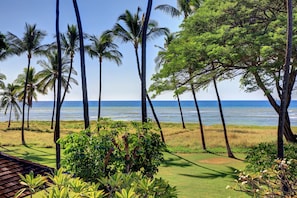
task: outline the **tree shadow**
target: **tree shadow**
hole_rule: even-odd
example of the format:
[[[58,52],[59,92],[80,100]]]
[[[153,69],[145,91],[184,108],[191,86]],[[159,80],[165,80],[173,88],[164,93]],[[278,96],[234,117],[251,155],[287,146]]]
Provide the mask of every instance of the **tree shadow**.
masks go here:
[[[204,166],[201,165],[191,161],[176,154],[169,151],[167,151],[169,154],[174,156],[178,158],[177,160],[171,157],[168,164],[166,160],[165,161],[165,167],[174,166],[178,166],[182,167],[191,166],[191,165],[196,166],[200,168],[214,172],[216,174],[210,174],[214,176],[216,175],[218,177],[222,177],[223,175],[230,174],[225,172],[220,171]],[[178,161],[180,160],[185,162],[175,162],[173,161]],[[233,170],[235,171],[237,169]],[[232,168],[231,166],[230,168]],[[234,171],[233,173],[234,175]]]
[[[228,166],[228,170],[224,171],[225,172],[216,171],[213,173],[202,173],[201,175],[187,174],[178,174],[180,175],[188,177],[204,179],[209,179],[224,178],[228,177],[233,179],[237,179],[238,177],[236,173],[238,170],[236,168]]]

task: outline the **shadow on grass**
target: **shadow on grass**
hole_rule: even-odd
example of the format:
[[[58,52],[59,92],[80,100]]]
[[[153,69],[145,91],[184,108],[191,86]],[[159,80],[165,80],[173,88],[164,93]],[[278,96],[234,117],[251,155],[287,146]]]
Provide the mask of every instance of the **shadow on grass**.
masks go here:
[[[165,167],[173,166],[182,167],[195,166],[209,171],[213,173],[205,173],[201,175],[184,174],[180,174],[180,175],[190,177],[200,178],[211,179],[222,177],[226,177],[228,176],[235,179],[236,177],[237,179],[236,173],[237,169],[233,167],[227,166],[228,170],[226,171],[220,171],[210,168],[206,166],[201,165],[189,160],[176,154],[171,152],[167,152],[171,155],[178,158],[179,159],[173,158],[169,158],[169,160],[165,160],[164,164],[162,165]]]
[[[223,172],[211,170],[215,172],[216,173],[204,173],[200,175],[188,174],[179,174],[179,175],[195,178],[207,179],[211,179],[222,178],[229,177],[233,179],[237,179],[238,177],[236,173],[238,170],[236,168],[228,166],[228,170],[227,170]]]

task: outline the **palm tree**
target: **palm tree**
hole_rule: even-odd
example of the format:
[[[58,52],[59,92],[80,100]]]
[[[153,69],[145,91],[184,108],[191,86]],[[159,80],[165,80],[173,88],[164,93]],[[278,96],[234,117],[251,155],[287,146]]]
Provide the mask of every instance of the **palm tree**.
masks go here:
[[[54,103],[52,113],[51,125],[51,129],[53,129],[53,125],[55,109],[56,99],[57,84],[59,71],[58,70],[58,55],[56,51],[47,54],[48,63],[44,60],[41,60],[37,62],[37,63],[43,67],[43,70],[42,70],[36,74],[40,80],[39,82],[39,86],[42,87],[42,91],[44,92],[48,89],[53,90],[54,94]],[[69,75],[70,71],[69,60],[65,58],[62,58],[61,80],[62,87],[64,87],[66,93],[66,91],[67,87],[70,86],[69,81],[76,84],[77,86],[78,82],[75,79],[71,77],[69,80]],[[73,69],[72,73],[77,76],[77,72]]]
[[[9,46],[15,54],[19,55],[23,53],[27,53],[28,62],[26,71],[29,72],[30,70],[31,63],[31,59],[33,55],[40,55],[44,54],[49,45],[42,45],[41,42],[46,35],[46,33],[36,28],[36,24],[32,25],[26,24],[25,27],[25,31],[22,39],[21,39],[15,35],[9,32],[7,36],[8,44]],[[22,111],[22,125],[21,129],[22,137],[22,142],[23,146],[25,144],[24,131],[24,116],[26,99],[27,95],[28,73],[26,73],[24,84],[23,98]]]
[[[99,90],[98,109],[98,113],[97,120],[101,119],[100,118],[101,110],[101,104],[102,84],[102,63],[103,59],[106,59],[110,61],[114,61],[117,65],[119,65],[123,62],[121,62],[122,54],[117,50],[118,46],[117,45],[113,43],[113,39],[111,34],[108,32],[104,32],[101,36],[97,37],[95,35],[91,36],[89,36],[89,40],[93,43],[90,45],[86,46],[87,51],[91,58],[95,57],[98,58],[99,62]]]
[[[65,53],[70,56],[70,71],[68,76],[67,85],[61,100],[61,105],[65,99],[66,93],[68,91],[69,83],[71,76],[73,65],[73,61],[75,53],[75,52],[79,50],[79,35],[77,29],[75,25],[68,25],[67,28],[67,32],[65,36],[65,34],[61,34],[61,46]]]
[[[131,11],[126,10],[124,14],[123,14],[118,17],[118,21],[122,21],[125,26],[123,26],[119,23],[118,23],[114,26],[113,31],[114,35],[126,43],[130,42],[133,45],[136,58],[138,73],[140,79],[142,82],[142,73],[140,68],[140,64],[138,50],[139,46],[141,43],[142,34],[143,18],[142,19],[139,15],[141,10],[138,6],[136,14],[132,15]],[[159,28],[157,22],[151,20],[149,21],[148,22],[148,30],[146,31],[147,39],[152,39],[156,37],[160,36],[168,32],[168,28]],[[152,110],[152,112],[160,130],[163,141],[164,140],[160,124],[155,112],[151,101],[147,93],[146,95],[146,99],[147,98],[149,103]]]
[[[9,115],[8,128],[9,128],[11,124],[11,120],[12,112],[13,111],[16,118],[18,121],[19,115],[20,112],[21,114],[21,109],[18,103],[18,99],[17,96],[19,88],[19,86],[12,83],[13,84],[8,83],[7,86],[8,87],[4,87],[4,91],[0,93],[1,98],[0,101],[1,109],[4,109],[4,114],[6,115],[9,108]]]
[[[60,37],[59,24],[59,0],[56,0],[56,37],[57,47],[58,67],[58,77],[57,82],[58,80],[57,91],[57,96],[56,117],[56,121],[54,133],[54,140],[56,147],[56,168],[57,170],[60,169],[61,153],[60,147],[60,143],[58,141],[60,137],[60,123],[61,99],[62,75],[62,66],[61,47]]]
[[[89,110],[88,105],[87,86],[86,79],[85,62],[84,47],[83,34],[82,27],[79,10],[78,8],[77,1],[75,0],[73,0],[73,4],[75,11],[77,22],[79,34],[80,48],[81,67],[81,71],[82,87],[83,100],[84,114],[84,118],[85,128],[86,130],[89,126]]]
[[[196,9],[200,7],[200,0],[177,0],[177,8],[167,4],[158,5],[155,9],[158,9],[165,12],[166,13],[170,14],[173,17],[178,17],[182,15],[185,20],[189,15],[193,14]]]
[[[32,108],[33,103],[33,99],[36,100],[37,100],[37,93],[41,93],[44,94],[47,92],[43,92],[42,88],[40,87],[39,86],[39,79],[37,75],[36,74],[35,68],[31,67],[30,67],[28,72],[26,67],[24,70],[24,73],[22,73],[18,75],[16,80],[15,81],[16,84],[22,87],[24,87],[26,84],[26,89],[19,93],[18,97],[24,101],[27,105],[28,106],[27,113],[27,128],[29,128],[29,116],[30,108]],[[25,97],[25,101],[24,99]]]

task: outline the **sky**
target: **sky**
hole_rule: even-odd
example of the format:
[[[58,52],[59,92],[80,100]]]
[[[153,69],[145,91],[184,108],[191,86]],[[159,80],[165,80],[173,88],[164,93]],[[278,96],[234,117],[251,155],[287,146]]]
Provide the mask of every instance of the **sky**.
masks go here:
[[[22,38],[25,28],[25,24],[36,24],[38,29],[46,31],[47,35],[43,42],[44,44],[54,42],[55,28],[55,0],[1,0],[0,15],[0,32],[4,34],[10,32]],[[118,50],[123,54],[122,65],[118,66],[114,62],[103,61],[102,100],[140,100],[140,82],[137,71],[135,54],[132,44],[128,43],[126,44],[116,40],[117,45],[119,46]],[[127,10],[134,14],[139,6],[145,13],[147,0],[110,0],[106,1],[94,0],[77,0],[79,8],[84,32],[93,35],[99,35],[106,30],[111,29],[117,21],[117,18]],[[239,88],[239,83],[238,78],[224,81],[218,84],[220,95],[222,100],[267,100],[262,92],[246,93]],[[25,53],[24,55],[8,57],[6,60],[0,62],[0,72],[6,75],[6,83],[12,83],[27,65],[27,57]],[[86,53],[86,68],[88,92],[88,100],[98,100],[99,64],[97,59],[91,59]],[[150,78],[156,72],[155,67],[154,58],[157,56],[158,50],[155,45],[163,46],[164,37],[161,37],[157,39],[148,41],[147,46],[147,87],[151,84]],[[61,33],[65,33],[67,29],[67,24],[76,24],[75,14],[71,0],[60,0],[60,29]],[[174,18],[158,10],[153,9],[151,15],[151,19],[158,21],[159,27],[168,27],[171,32],[178,31],[181,20],[180,18]],[[79,74],[75,77],[80,85],[73,85],[70,93],[66,96],[66,100],[82,100],[81,86],[79,53],[77,51],[74,61],[74,67]],[[196,92],[198,100],[217,100],[214,89],[211,84],[208,89]],[[46,60],[46,57],[33,57],[31,64],[37,72],[42,69],[37,63],[38,60]],[[159,0],[153,2],[153,8],[161,4],[168,4],[176,6],[176,1],[172,0]],[[157,100],[173,100],[172,92],[163,92],[165,93],[155,98]],[[37,100],[53,100],[53,93],[50,92],[46,95],[39,95]],[[180,96],[182,100],[192,100],[193,98],[190,92]]]

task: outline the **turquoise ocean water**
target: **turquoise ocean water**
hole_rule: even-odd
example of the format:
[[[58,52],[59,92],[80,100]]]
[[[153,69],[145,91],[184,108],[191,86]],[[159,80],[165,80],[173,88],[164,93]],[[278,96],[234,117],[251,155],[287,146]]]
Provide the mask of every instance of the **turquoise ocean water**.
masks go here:
[[[222,101],[224,116],[227,124],[253,125],[270,126],[276,126],[278,123],[278,116],[270,105],[268,101]],[[101,113],[103,117],[108,117],[115,120],[141,120],[141,114],[140,101],[103,101]],[[172,122],[179,123],[181,120],[177,101],[153,101],[154,106],[160,122]],[[203,124],[206,125],[219,124],[221,123],[217,101],[198,101]],[[61,120],[83,120],[83,114],[82,101],[64,101],[61,111]],[[30,111],[30,120],[50,120],[51,117],[53,101],[38,101],[33,103],[33,107]],[[182,108],[185,122],[197,122],[197,115],[193,101],[182,101]],[[289,111],[292,126],[297,126],[297,101],[292,101]],[[91,120],[96,120],[97,116],[97,108],[98,104],[97,101],[89,101],[89,114]],[[0,121],[8,120],[8,117],[1,114]],[[148,111],[149,117],[153,119],[150,108],[148,105]]]

